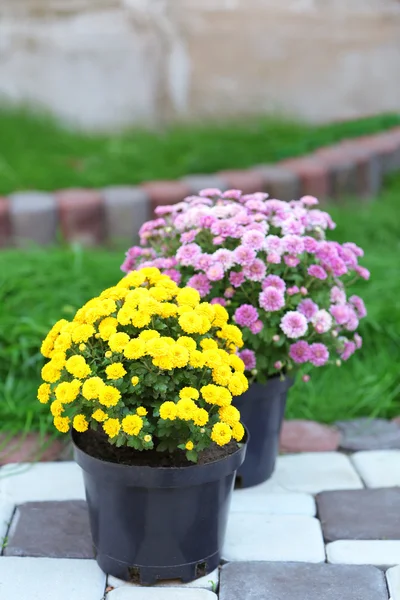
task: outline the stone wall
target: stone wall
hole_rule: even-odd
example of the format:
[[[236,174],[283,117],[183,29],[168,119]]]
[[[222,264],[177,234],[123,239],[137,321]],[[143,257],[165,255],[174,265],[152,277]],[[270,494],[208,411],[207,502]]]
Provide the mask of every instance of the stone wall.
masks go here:
[[[398,110],[400,103],[400,0],[240,0],[0,0],[0,97],[17,101],[27,101],[47,107],[66,120],[78,123],[88,128],[109,128],[128,123],[158,123],[180,118],[206,118],[256,114],[273,111],[317,121],[351,118],[359,115]]]

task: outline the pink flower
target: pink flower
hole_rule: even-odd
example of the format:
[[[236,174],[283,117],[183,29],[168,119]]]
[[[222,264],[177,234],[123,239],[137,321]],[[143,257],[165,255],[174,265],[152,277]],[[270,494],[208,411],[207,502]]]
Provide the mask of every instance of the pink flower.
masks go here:
[[[157,216],[161,216],[163,215],[172,213],[175,210],[173,205],[163,205],[161,206],[157,206],[154,211]]]
[[[364,251],[359,247],[355,244],[351,242],[347,242],[343,244],[343,247],[346,248],[350,249],[355,255],[359,257],[363,257],[364,255]]]
[[[216,245],[222,245],[224,241],[224,238],[221,236],[217,236],[213,238],[213,244]]]
[[[224,298],[216,297],[218,298],[213,298],[210,302],[210,304],[220,304],[222,306],[226,306],[227,303],[225,299]]]
[[[327,274],[326,272],[321,266],[314,264],[309,267],[307,271],[309,275],[318,279],[323,280],[327,278]]]
[[[346,296],[345,291],[338,287],[339,286],[334,286],[331,290],[330,295],[330,299],[331,303],[338,304],[345,304],[346,302]]]
[[[234,258],[233,253],[229,250],[222,248],[213,253],[212,258],[214,263],[219,263],[223,266],[224,270],[229,270],[233,266],[234,262]]]
[[[205,274],[197,274],[188,279],[187,286],[191,287],[197,290],[202,298],[209,294],[211,287],[209,280]]]
[[[367,280],[370,278],[370,274],[369,270],[361,266],[357,266],[355,269],[355,270],[359,276],[366,280]]]
[[[283,292],[285,291],[286,287],[285,281],[280,277],[276,275],[268,275],[264,280],[262,283],[262,288],[264,289],[268,287],[273,287]]]
[[[243,266],[251,264],[256,258],[256,253],[253,249],[248,246],[240,245],[233,252],[235,262]]]
[[[324,309],[319,309],[312,318],[312,322],[314,326],[316,332],[320,334],[328,332],[332,326],[332,318],[330,314]]]
[[[206,197],[221,196],[222,191],[217,188],[206,188],[202,190],[200,190],[198,195],[202,197]]]
[[[248,280],[260,282],[265,278],[266,270],[266,266],[263,261],[259,259],[255,259],[252,263],[243,267],[243,273]]]
[[[202,228],[210,229],[212,226],[217,220],[213,215],[204,215],[200,217],[199,225]]]
[[[275,287],[269,286],[264,289],[259,295],[259,303],[261,307],[268,312],[272,312],[277,311],[284,307],[285,303],[284,295],[283,291],[278,289]]]
[[[324,344],[320,343],[313,343],[310,347],[310,356],[309,360],[313,365],[318,367],[326,364],[329,358],[329,352],[327,348]]]
[[[245,304],[236,309],[234,315],[234,319],[237,324],[241,327],[249,327],[255,323],[258,319],[258,312],[256,308],[249,304]]]
[[[342,325],[346,324],[350,318],[350,314],[348,305],[344,304],[339,304],[335,305],[330,306],[330,312],[334,318],[337,324]]]
[[[180,240],[182,244],[188,244],[194,241],[196,237],[200,230],[199,229],[195,229],[187,232],[185,232],[181,235]]]
[[[215,264],[211,266],[210,266],[206,273],[207,276],[210,281],[218,281],[224,278],[224,270],[221,264]]]
[[[245,277],[242,271],[238,272],[231,272],[229,276],[229,280],[232,286],[236,288],[241,286],[244,281],[245,281]]]
[[[287,266],[292,267],[296,267],[300,263],[300,259],[298,257],[289,255],[285,255],[287,256],[284,256],[284,261]]]
[[[242,191],[240,190],[234,189],[233,189],[225,191],[222,195],[222,198],[226,198],[231,199],[240,200],[242,195]]]
[[[300,290],[299,290],[298,286],[292,286],[287,289],[287,294],[291,296],[295,295],[295,294],[299,293]]]
[[[308,361],[310,356],[309,346],[307,342],[303,341],[298,341],[290,346],[289,355],[292,360],[296,363],[300,364],[304,363]]]
[[[349,298],[349,301],[353,306],[355,310],[356,314],[358,318],[363,318],[367,315],[367,311],[365,307],[365,305],[363,301],[359,296],[354,295]]]
[[[248,246],[257,251],[262,249],[264,245],[265,238],[263,234],[259,231],[253,229],[251,230],[245,231],[241,239],[242,244]]]
[[[296,311],[288,311],[283,317],[280,322],[280,326],[282,330],[289,339],[294,339],[301,337],[307,332],[307,321],[305,317],[300,313]]]
[[[359,324],[359,320],[355,311],[352,307],[349,306],[349,318],[345,325],[345,328],[349,331],[355,331],[357,328]]]
[[[298,311],[305,316],[308,321],[311,321],[313,317],[314,317],[318,310],[318,305],[315,303],[310,299],[305,299],[300,302],[297,308]]]
[[[292,255],[302,254],[304,250],[304,242],[302,237],[297,235],[287,235],[282,238],[282,243],[284,251]]]
[[[311,206],[318,205],[319,203],[318,199],[312,196],[308,195],[301,197],[300,200],[301,203],[306,206]]]
[[[360,348],[362,347],[362,338],[359,334],[355,333],[354,336],[354,341],[358,350]]]
[[[212,261],[212,256],[207,254],[202,254],[202,255],[198,257],[196,261],[194,266],[196,270],[198,270],[207,271],[208,269],[212,264],[213,260]]]
[[[344,349],[342,353],[341,354],[341,359],[345,361],[349,359],[356,350],[356,345],[354,342],[350,341],[345,341],[344,344]]]
[[[303,239],[305,251],[309,253],[315,253],[318,247],[318,241],[313,238],[309,236],[305,236]]]
[[[250,326],[250,331],[254,334],[258,334],[262,330],[264,326],[262,321],[260,320],[258,320]]]
[[[271,264],[279,264],[281,261],[281,255],[277,253],[273,252],[267,255],[267,262]]]
[[[233,297],[235,293],[235,290],[231,287],[229,287],[225,290],[224,294],[225,298],[227,298],[229,299]]]
[[[201,255],[202,251],[199,245],[195,243],[184,245],[179,248],[176,254],[176,259],[181,265],[186,266],[194,265]]]
[[[265,239],[264,246],[266,250],[268,253],[272,253],[281,254],[283,250],[282,246],[282,242],[281,238],[275,235],[268,235]]]
[[[239,356],[243,361],[245,365],[245,370],[249,371],[256,368],[256,358],[255,354],[252,350],[246,349],[245,349],[239,353]]]
[[[302,286],[300,289],[300,293],[305,296],[308,294],[308,291],[306,287]]]
[[[164,274],[170,277],[175,283],[179,284],[181,280],[182,276],[180,272],[175,269],[171,268],[164,271]]]

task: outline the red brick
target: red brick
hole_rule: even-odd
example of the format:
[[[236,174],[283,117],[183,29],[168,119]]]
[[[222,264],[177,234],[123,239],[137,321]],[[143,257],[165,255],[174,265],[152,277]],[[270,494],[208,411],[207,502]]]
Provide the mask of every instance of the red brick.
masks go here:
[[[347,150],[345,146],[336,145],[319,149],[315,154],[328,171],[329,183],[329,194],[331,198],[338,199],[348,196],[354,196],[357,192],[357,168],[356,163],[351,153]]]
[[[32,462],[41,461],[45,462],[58,460],[64,451],[65,444],[59,440],[52,440],[49,438],[44,438],[38,434],[30,433],[28,434],[21,434],[11,437],[6,434],[0,434],[0,465],[11,463],[24,462]]]
[[[321,201],[322,201],[329,197],[330,190],[329,185],[329,175],[328,170],[324,164],[314,156],[309,156],[281,161],[279,165],[287,168],[296,174],[300,180],[300,195],[311,195],[316,197]]]
[[[372,136],[365,136],[358,139],[359,143],[365,148],[372,149],[381,161],[383,173],[391,172],[400,168],[400,141],[397,132],[394,136],[389,133],[385,133]]]
[[[4,247],[12,245],[12,230],[10,216],[9,206],[9,202],[7,198],[0,197],[0,247]]]
[[[361,198],[370,198],[375,196],[380,192],[382,185],[382,177],[383,175],[381,161],[379,157],[376,153],[373,148],[369,148],[358,142],[358,138],[354,140],[346,140],[339,144],[345,154],[354,162],[355,166],[356,194]]]
[[[312,452],[335,451],[338,449],[340,441],[340,434],[335,428],[320,424],[314,421],[300,420],[292,420],[290,421],[284,421],[281,433],[280,442],[280,448],[282,452],[292,453],[303,452]]]
[[[154,211],[157,206],[174,204],[183,200],[187,196],[191,194],[190,186],[182,181],[159,180],[161,181],[152,181],[143,183],[140,187],[146,191],[150,198],[151,210]]]
[[[64,236],[68,241],[81,243],[85,245],[94,245],[102,243],[105,238],[105,214],[103,200],[101,194],[94,190],[72,189],[58,192],[56,196],[59,210],[61,230]]]
[[[265,183],[263,175],[259,172],[255,170],[225,170],[219,172],[217,176],[221,177],[226,184],[227,189],[236,189],[240,190],[245,194],[249,194],[264,191],[264,187]]]

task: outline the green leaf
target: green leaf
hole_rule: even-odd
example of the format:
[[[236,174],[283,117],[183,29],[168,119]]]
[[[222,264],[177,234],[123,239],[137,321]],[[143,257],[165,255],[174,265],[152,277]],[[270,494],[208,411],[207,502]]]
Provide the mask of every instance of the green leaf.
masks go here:
[[[192,462],[197,463],[198,459],[198,454],[195,450],[191,450],[186,452],[186,457],[188,461]]]

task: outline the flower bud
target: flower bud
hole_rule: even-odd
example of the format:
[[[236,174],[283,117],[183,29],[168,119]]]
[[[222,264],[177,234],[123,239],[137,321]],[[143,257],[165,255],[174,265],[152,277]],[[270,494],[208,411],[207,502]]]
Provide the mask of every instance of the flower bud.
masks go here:
[[[276,334],[272,337],[272,340],[275,342],[279,342],[280,340],[280,336]]]
[[[333,336],[331,337],[337,338],[338,336],[338,332],[336,330],[332,330],[331,335]]]
[[[258,370],[256,369],[252,369],[251,372],[252,375],[254,376],[258,374]]]
[[[336,366],[340,367],[342,363],[343,362],[339,359],[337,359],[336,362]]]
[[[278,370],[281,370],[283,366],[283,363],[280,361],[276,361],[274,364],[274,368]]]
[[[306,383],[310,381],[310,376],[307,374],[306,374],[302,376],[302,381]]]

